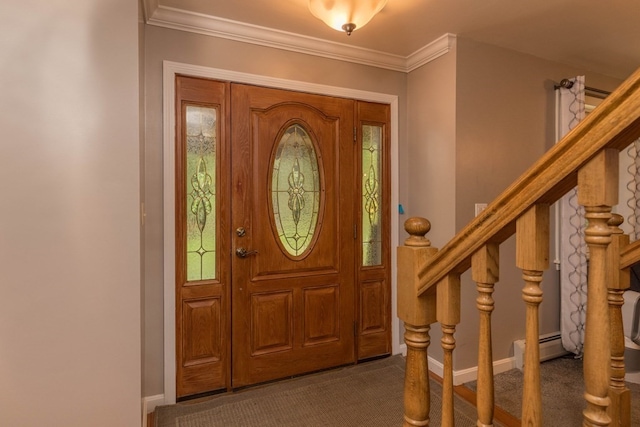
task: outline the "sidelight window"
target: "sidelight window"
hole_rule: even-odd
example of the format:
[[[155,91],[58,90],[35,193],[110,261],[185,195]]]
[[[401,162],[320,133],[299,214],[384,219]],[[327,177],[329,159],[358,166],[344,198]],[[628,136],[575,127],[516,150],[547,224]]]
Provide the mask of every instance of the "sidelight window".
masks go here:
[[[362,254],[363,266],[373,266],[382,264],[382,203],[381,186],[382,138],[383,130],[382,126],[362,125],[362,132],[362,225]]]
[[[216,159],[217,109],[197,106],[186,106],[186,200],[182,201],[186,204],[186,249],[187,281],[196,281],[214,279],[216,275]]]

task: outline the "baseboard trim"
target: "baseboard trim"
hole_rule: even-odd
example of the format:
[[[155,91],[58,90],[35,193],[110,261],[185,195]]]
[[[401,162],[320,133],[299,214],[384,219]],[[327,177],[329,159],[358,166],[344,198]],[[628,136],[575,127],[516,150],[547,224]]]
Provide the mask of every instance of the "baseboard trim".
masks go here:
[[[477,380],[478,366],[473,367],[453,372],[453,385],[457,386],[465,383]],[[504,359],[495,361],[493,363],[493,367],[494,375],[508,371],[516,367],[516,362],[514,357],[509,357]],[[443,363],[429,356],[428,357],[428,363],[430,371],[441,378],[443,377],[444,369]],[[407,349],[406,344],[402,344],[398,347],[401,353],[405,358],[407,354]]]
[[[469,382],[477,380],[478,372],[478,367],[475,366],[470,368],[454,371],[453,372],[453,385],[456,386]],[[515,359],[512,357],[499,360],[493,362],[493,371],[494,375],[502,373],[515,368]],[[444,369],[443,363],[429,356],[428,358],[429,368],[432,372],[441,377],[443,377]]]
[[[407,353],[407,347],[405,343],[398,345],[398,347],[399,353],[402,354],[403,357],[406,357]]]
[[[539,338],[539,352],[540,362],[542,362],[563,356],[570,353],[565,350],[563,346],[560,331],[548,334],[542,335]],[[516,340],[513,344],[515,363],[515,367],[520,370],[523,370],[525,347],[525,340]]]
[[[460,385],[469,382],[477,380],[478,372],[478,366],[473,367],[457,371],[454,371],[454,385]],[[515,360],[512,356],[504,359],[498,360],[493,362],[493,374],[496,375],[510,370],[515,368]]]
[[[153,412],[157,406],[165,405],[165,398],[163,393],[158,395],[143,397],[142,402],[142,427],[147,427],[147,414]]]

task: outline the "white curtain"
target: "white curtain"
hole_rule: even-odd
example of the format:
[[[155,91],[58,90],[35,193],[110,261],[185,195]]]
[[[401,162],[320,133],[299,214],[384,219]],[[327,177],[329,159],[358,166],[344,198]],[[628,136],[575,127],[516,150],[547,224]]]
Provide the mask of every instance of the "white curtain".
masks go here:
[[[586,303],[587,299],[587,250],[584,241],[584,231],[585,227],[584,210],[578,203],[577,196],[577,190],[573,189],[560,200],[560,225],[559,229],[560,249],[561,329],[562,346],[568,351],[581,357],[583,350]],[[559,88],[557,92],[557,136],[559,140],[579,123],[585,117],[584,88],[584,75],[569,80],[573,82],[572,88]]]

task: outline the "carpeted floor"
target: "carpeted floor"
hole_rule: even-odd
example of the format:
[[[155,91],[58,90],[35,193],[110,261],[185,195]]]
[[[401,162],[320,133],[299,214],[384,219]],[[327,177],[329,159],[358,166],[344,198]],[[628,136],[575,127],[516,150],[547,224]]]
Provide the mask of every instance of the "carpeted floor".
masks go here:
[[[584,401],[583,364],[581,359],[576,359],[572,356],[541,362],[540,369],[543,415],[543,425],[557,427],[582,425],[582,411],[584,407]],[[514,416],[520,418],[523,381],[523,373],[517,369],[514,369],[494,376],[495,404]],[[627,386],[631,391],[631,426],[640,426],[640,385],[627,382]],[[466,383],[465,386],[476,391],[476,382]]]
[[[248,389],[239,392],[211,397],[198,403],[183,403],[155,408],[155,427],[283,427],[304,426],[311,427],[350,426],[385,427],[402,425],[403,407],[404,358],[398,355],[383,359]],[[456,399],[455,426],[460,427],[473,427],[476,423],[475,408],[464,400]],[[441,386],[432,380],[431,427],[440,427]]]

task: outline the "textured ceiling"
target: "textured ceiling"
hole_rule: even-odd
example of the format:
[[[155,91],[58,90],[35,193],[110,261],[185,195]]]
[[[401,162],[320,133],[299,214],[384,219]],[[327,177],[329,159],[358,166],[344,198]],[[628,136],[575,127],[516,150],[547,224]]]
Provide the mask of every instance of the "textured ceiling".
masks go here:
[[[349,36],[329,28],[310,13],[305,0],[144,0],[150,16],[158,2],[161,7],[178,9],[301,35],[407,57],[444,34],[449,33],[496,45],[620,78],[625,78],[640,66],[640,0],[389,0],[385,8],[366,26]]]

